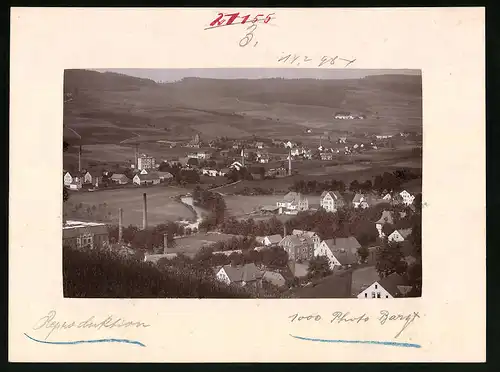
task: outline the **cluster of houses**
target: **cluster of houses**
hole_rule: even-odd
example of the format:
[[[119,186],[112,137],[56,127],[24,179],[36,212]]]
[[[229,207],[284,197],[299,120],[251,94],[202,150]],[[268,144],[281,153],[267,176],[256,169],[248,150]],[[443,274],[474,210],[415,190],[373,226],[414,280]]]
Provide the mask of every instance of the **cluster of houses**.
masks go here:
[[[354,236],[333,238],[322,240],[316,232],[294,229],[291,234],[287,234],[286,229],[283,236],[279,234],[267,236],[255,237],[260,246],[253,248],[258,251],[278,247],[287,252],[289,260],[289,267],[292,274],[297,277],[306,276],[307,270],[301,272],[297,271],[297,266],[306,264],[314,257],[325,257],[329,264],[330,269],[334,270],[350,268],[357,264],[361,263],[358,251],[362,246]],[[279,273],[260,268],[253,263],[238,266],[228,265],[216,268],[215,275],[217,279],[226,283],[241,286],[261,286],[263,281],[267,281],[279,287],[285,286],[285,278]],[[360,299],[373,298],[392,298],[404,296],[413,288],[406,283],[404,277],[394,273],[382,279],[378,277],[369,282],[363,284],[354,296]],[[338,193],[329,191],[324,193],[325,205],[333,209],[339,207],[341,198]],[[406,241],[411,233],[411,229],[393,230],[388,237],[388,241],[402,242]],[[378,229],[381,224],[392,223],[392,211],[383,211],[380,219],[374,223]],[[229,255],[233,253],[241,253],[241,251],[228,251],[224,252],[213,252]],[[411,259],[411,255],[404,259]]]
[[[321,194],[319,206],[328,212],[335,212],[339,209],[350,204],[356,209],[365,209],[383,203],[389,203],[393,205],[404,205],[414,209],[413,203],[415,199],[415,195],[413,195],[405,190],[395,194],[387,193],[382,196],[377,196],[370,194],[356,193],[349,204],[339,191],[325,191]],[[275,211],[279,214],[296,215],[298,212],[317,209],[310,205],[308,198],[299,192],[290,191],[280,200],[276,202],[276,207],[265,206],[266,211]]]
[[[134,184],[140,186],[160,184],[162,182],[167,182],[173,179],[173,175],[168,172],[162,172],[157,170],[159,166],[156,162],[155,158],[142,153],[137,159],[137,169],[133,169],[133,175],[132,179],[122,173],[111,173],[106,171],[101,173],[92,172],[85,170],[81,172],[75,172],[63,171],[63,180],[64,186],[72,190],[80,190],[86,185],[91,186],[90,190],[98,188],[105,178],[117,185],[121,185]]]
[[[361,120],[366,119],[366,115],[362,114],[353,113],[349,112],[337,112],[336,114],[335,112],[334,118],[340,120],[352,120],[356,119]]]

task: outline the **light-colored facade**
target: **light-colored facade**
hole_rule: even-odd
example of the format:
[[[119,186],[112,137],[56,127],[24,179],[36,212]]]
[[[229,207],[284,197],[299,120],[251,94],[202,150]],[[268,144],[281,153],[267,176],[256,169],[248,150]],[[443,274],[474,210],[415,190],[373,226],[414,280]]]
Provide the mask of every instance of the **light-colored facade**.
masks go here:
[[[322,193],[320,200],[320,206],[328,212],[336,212],[337,210],[345,205],[344,199],[338,191],[326,191]]]
[[[139,170],[148,169],[154,169],[156,165],[155,157],[147,156],[144,155],[138,158],[138,168]]]
[[[102,247],[106,247],[109,243],[109,238],[106,224],[94,222],[87,222],[68,220],[63,226],[63,246],[81,249],[84,248],[92,249]]]
[[[408,206],[413,204],[415,197],[415,196],[410,194],[410,193],[405,190],[401,192],[399,194],[401,197],[404,205]]]
[[[360,299],[373,299],[377,298],[382,299],[390,299],[394,298],[386,289],[382,287],[378,281],[375,282],[358,294],[357,298]]]

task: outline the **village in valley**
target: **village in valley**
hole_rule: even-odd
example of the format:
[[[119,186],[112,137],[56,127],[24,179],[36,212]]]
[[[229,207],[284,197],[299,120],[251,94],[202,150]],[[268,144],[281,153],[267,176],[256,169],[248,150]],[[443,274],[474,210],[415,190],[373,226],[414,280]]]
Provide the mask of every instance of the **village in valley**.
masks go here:
[[[276,105],[273,112],[267,103],[257,106],[252,95],[231,105],[227,96],[219,98],[220,112],[204,106],[185,108],[189,103],[174,105],[170,93],[176,86],[114,73],[68,69],[65,81],[65,114],[63,148],[63,251],[68,253],[65,259],[65,296],[82,296],[84,283],[77,289],[67,284],[76,279],[72,267],[77,260],[91,262],[112,283],[112,269],[127,272],[127,282],[119,285],[120,297],[199,297],[338,298],[385,299],[422,296],[421,228],[422,198],[422,155],[421,96],[410,91],[402,95],[400,87],[388,97],[398,94],[408,100],[391,109],[404,115],[407,106],[416,106],[410,126],[391,118],[390,102],[378,103],[384,112],[360,105],[356,96],[356,109],[345,110],[348,104],[316,109],[326,116],[315,120],[291,116],[290,103]],[[142,271],[137,278],[151,275],[147,285],[127,290],[136,280],[132,270]],[[102,88],[99,84],[114,84],[115,95]],[[390,92],[395,76],[389,85],[384,79],[381,84]],[[152,115],[155,110],[169,112],[166,116]],[[203,126],[204,117],[210,117],[207,131]],[[155,108],[144,108],[149,97]],[[77,75],[93,78],[80,83]],[[114,263],[101,264],[99,256]],[[380,93],[369,84],[375,98]],[[110,291],[108,284],[102,284],[103,291]],[[190,82],[197,88],[205,82]],[[378,123],[385,120],[393,124],[386,126]],[[104,83],[99,75],[108,76]],[[268,110],[263,118],[263,106]]]

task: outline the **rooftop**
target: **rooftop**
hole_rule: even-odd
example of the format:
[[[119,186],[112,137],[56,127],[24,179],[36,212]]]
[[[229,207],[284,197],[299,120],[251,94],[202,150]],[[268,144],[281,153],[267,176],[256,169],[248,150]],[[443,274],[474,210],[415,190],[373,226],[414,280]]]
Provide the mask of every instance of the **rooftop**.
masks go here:
[[[72,229],[85,227],[96,226],[106,226],[106,224],[97,222],[88,222],[82,221],[68,220],[63,224],[63,229]]]
[[[231,281],[232,282],[239,282],[243,281],[247,282],[254,281],[263,277],[263,273],[259,271],[254,263],[250,263],[242,266],[236,266],[226,265],[222,267]]]

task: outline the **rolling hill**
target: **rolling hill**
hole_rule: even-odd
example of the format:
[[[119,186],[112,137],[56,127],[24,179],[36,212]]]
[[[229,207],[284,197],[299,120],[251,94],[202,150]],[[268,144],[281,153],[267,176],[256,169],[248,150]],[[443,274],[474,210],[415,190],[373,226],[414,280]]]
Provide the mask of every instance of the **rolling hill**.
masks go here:
[[[64,137],[86,144],[116,144],[135,137],[143,141],[170,140],[185,140],[199,132],[203,138],[226,136],[235,138],[255,135],[270,138],[300,139],[307,143],[304,132],[307,127],[313,130],[309,137],[314,141],[324,132],[380,133],[407,130],[421,132],[422,120],[422,89],[421,76],[399,75],[381,75],[349,80],[281,79],[241,80],[225,80],[198,78],[186,78],[178,82],[160,84],[150,80],[113,73],[82,70],[66,70],[64,77],[64,92],[69,99],[64,103]],[[336,111],[354,111],[366,114],[367,120],[333,120]],[[75,132],[82,138],[77,139]]]

